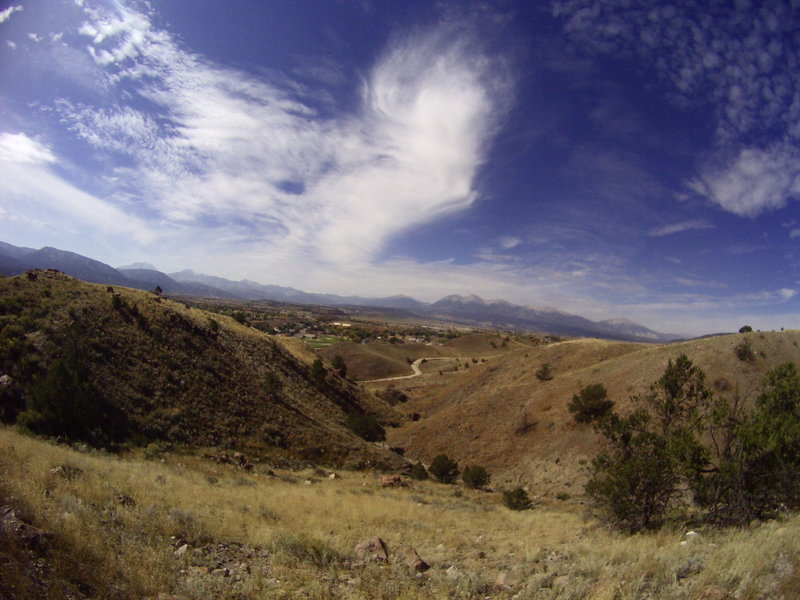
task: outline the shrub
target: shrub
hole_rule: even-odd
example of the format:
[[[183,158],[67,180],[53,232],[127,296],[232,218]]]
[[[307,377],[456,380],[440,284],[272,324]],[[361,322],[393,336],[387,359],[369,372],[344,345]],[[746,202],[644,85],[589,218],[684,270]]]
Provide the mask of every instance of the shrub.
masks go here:
[[[655,528],[661,525],[668,510],[689,482],[700,480],[708,468],[709,452],[699,441],[705,418],[712,408],[712,396],[705,386],[705,374],[683,354],[669,362],[663,376],[651,384],[647,393],[632,398],[639,407],[624,417],[612,414],[596,423],[596,429],[609,441],[609,449],[594,459],[592,476],[585,488],[599,517],[607,523],[630,532]]]
[[[467,487],[473,489],[480,489],[486,486],[490,480],[490,475],[484,467],[475,465],[476,466],[466,466],[462,474],[462,480]]]
[[[391,387],[377,393],[377,396],[393,406],[398,404],[408,402],[408,397],[403,391]]]
[[[591,384],[581,389],[579,393],[573,396],[571,401],[568,406],[568,410],[572,413],[575,420],[580,423],[589,423],[594,420],[602,418],[608,414],[615,403],[607,398],[607,389],[601,384]]]
[[[600,428],[603,434],[612,444],[611,453],[601,453],[592,463],[594,473],[584,489],[592,501],[597,516],[606,523],[629,532],[655,528],[660,525],[672,499],[678,495],[678,478],[664,438],[646,429],[648,414],[641,410],[622,418],[614,415],[600,422]]]
[[[414,465],[413,465],[409,472],[409,476],[415,480],[427,480],[429,477],[428,472],[423,464],[419,461]]]
[[[751,362],[755,360],[755,355],[753,351],[749,340],[745,338],[738,344],[734,348],[735,354],[740,361],[746,361]]]
[[[706,476],[693,481],[693,487],[698,503],[709,511],[709,519],[715,523],[743,525],[754,519],[769,516],[782,509],[797,510],[800,506],[800,377],[794,364],[788,363],[769,371],[764,381],[764,388],[753,410],[744,413],[740,405],[724,405],[715,415],[711,428],[716,453],[715,466]]]
[[[541,381],[545,381],[553,379],[552,370],[550,366],[549,363],[544,363],[535,373],[536,377]]]
[[[532,508],[533,504],[527,492],[522,487],[518,487],[512,490],[507,490],[503,491],[503,502],[506,507],[512,510],[527,510]]]
[[[439,454],[433,460],[429,468],[429,473],[433,475],[440,483],[453,483],[459,475],[459,471],[457,463],[444,454]]]
[[[744,325],[739,329],[739,333],[746,333],[754,331],[752,327],[748,325]]]
[[[385,430],[380,424],[374,415],[353,413],[347,416],[346,424],[349,429],[365,440],[374,442],[386,440]]]
[[[346,377],[347,373],[347,366],[342,356],[337,354],[333,359],[332,364],[333,367],[340,377]]]
[[[324,385],[326,381],[326,370],[320,358],[316,358],[312,364],[311,371],[311,378],[315,385],[320,386]]]
[[[97,447],[108,447],[124,440],[128,433],[128,421],[123,412],[108,402],[89,378],[88,371],[78,358],[82,353],[74,341],[67,339],[62,356],[51,364],[45,376],[40,378],[33,383],[26,402],[26,410],[18,415],[18,423],[22,429],[41,435],[62,437],[69,441],[82,441]]]

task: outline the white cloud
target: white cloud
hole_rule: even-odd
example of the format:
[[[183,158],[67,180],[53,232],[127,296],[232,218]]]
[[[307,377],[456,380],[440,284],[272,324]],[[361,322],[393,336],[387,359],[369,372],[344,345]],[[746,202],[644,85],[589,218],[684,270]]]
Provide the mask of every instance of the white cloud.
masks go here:
[[[0,135],[0,161],[8,163],[26,163],[30,164],[41,163],[51,163],[56,161],[55,157],[51,150],[46,146],[22,133],[16,134],[4,133]]]
[[[659,237],[692,230],[701,230],[714,228],[714,226],[704,221],[698,220],[692,220],[664,226],[659,228],[651,229],[648,233],[649,236],[654,237]]]
[[[800,237],[800,228],[798,229],[792,229],[789,233],[789,237],[792,239],[799,237]]]
[[[765,211],[783,208],[789,199],[800,197],[800,153],[795,149],[785,146],[778,146],[767,150],[753,149],[742,149],[733,160],[722,166],[712,166],[703,169],[698,179],[691,182],[690,187],[727,211],[742,216],[754,217]]]
[[[139,218],[123,211],[111,204],[79,189],[65,180],[52,169],[57,159],[49,148],[24,134],[5,134],[0,135],[0,166],[5,174],[0,181],[0,207],[4,214],[4,226],[1,230],[7,236],[19,227],[49,231],[55,236],[62,236],[70,230],[76,237],[133,240],[139,243],[150,243],[156,237],[149,227]]]
[[[783,0],[767,0],[715,13],[702,3],[670,2],[655,3],[644,0],[632,0],[623,4],[613,0],[554,0],[552,13],[563,22],[565,30],[584,47],[625,57],[637,56],[677,90],[677,99],[688,106],[711,107],[716,117],[716,135],[714,153],[719,164],[704,167],[690,186],[726,211],[742,216],[755,216],[764,211],[783,207],[789,197],[798,195],[800,163],[796,149],[800,142],[800,80],[796,75],[800,67],[800,46],[797,35],[800,30],[800,13]],[[768,140],[782,140],[779,147],[770,146]]]
[[[500,246],[505,249],[511,249],[517,246],[523,242],[520,238],[511,236],[500,237],[499,242]]]
[[[353,263],[373,258],[393,234],[468,206],[474,201],[473,178],[483,161],[495,127],[506,106],[510,90],[502,63],[481,52],[478,40],[463,37],[447,27],[417,34],[393,43],[364,80],[360,113],[332,119],[320,119],[310,102],[292,92],[244,72],[214,65],[180,48],[165,32],[154,29],[146,16],[124,8],[113,14],[93,9],[79,32],[90,39],[89,51],[111,85],[132,86],[141,97],[158,106],[158,121],[132,103],[102,107],[61,103],[60,110],[78,135],[98,149],[126,153],[135,164],[113,174],[140,189],[148,208],[169,223],[199,226],[212,219],[221,239],[257,244],[331,263]]]
[[[0,11],[0,24],[8,20],[14,12],[22,11],[24,7],[17,5],[19,6],[13,6],[6,9]]]

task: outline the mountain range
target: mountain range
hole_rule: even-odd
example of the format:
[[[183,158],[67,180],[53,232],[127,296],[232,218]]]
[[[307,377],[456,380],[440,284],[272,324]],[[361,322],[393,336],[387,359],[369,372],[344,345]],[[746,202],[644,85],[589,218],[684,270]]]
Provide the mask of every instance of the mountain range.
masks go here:
[[[202,297],[253,300],[268,300],[287,303],[329,306],[353,306],[400,310],[412,316],[497,329],[517,330],[562,335],[648,342],[667,342],[679,336],[657,332],[625,319],[594,321],[547,307],[523,306],[500,300],[486,300],[474,295],[466,296],[450,295],[432,303],[426,303],[405,295],[377,298],[310,293],[290,287],[263,284],[248,280],[235,281],[187,270],[166,274],[147,263],[137,263],[117,268],[79,254],[50,247],[33,249],[0,242],[0,275],[17,275],[31,269],[56,269],[66,274],[86,281],[149,290],[159,286],[164,293]]]

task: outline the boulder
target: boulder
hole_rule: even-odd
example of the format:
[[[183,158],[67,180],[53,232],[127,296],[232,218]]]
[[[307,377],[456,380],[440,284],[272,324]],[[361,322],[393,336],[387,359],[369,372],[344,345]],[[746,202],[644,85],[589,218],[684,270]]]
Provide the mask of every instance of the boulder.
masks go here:
[[[59,476],[70,481],[78,477],[83,473],[82,469],[74,466],[64,464],[49,470],[49,474],[53,476]]]
[[[54,537],[54,533],[35,527],[29,522],[21,517],[14,509],[9,506],[0,507],[0,532],[7,536],[15,538],[27,546],[33,548],[41,548],[45,546],[48,541]]]
[[[383,487],[406,487],[411,484],[411,480],[407,477],[400,475],[394,474],[396,475],[385,475],[381,477],[380,484]]]
[[[388,552],[384,541],[380,538],[376,536],[359,542],[355,547],[355,553],[360,559],[366,562],[388,562]]]
[[[727,600],[733,597],[725,590],[725,589],[715,585],[713,586],[709,586],[704,589],[699,596],[700,600]]]
[[[426,572],[431,567],[424,561],[420,557],[413,547],[407,547],[404,551],[404,560],[406,565],[410,568],[420,573]]]

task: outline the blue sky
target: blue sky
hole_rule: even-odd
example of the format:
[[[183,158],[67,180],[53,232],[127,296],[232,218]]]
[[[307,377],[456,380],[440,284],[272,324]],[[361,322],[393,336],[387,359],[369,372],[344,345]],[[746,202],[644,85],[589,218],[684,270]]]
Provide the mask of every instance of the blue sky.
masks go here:
[[[800,328],[800,1],[667,2],[590,0],[456,2],[183,0],[161,1],[21,0],[0,5],[0,240],[31,247],[56,246],[118,265],[146,260],[166,272],[182,269],[321,292],[380,296],[404,293],[429,302],[451,293],[474,294],[529,305],[547,305],[595,319],[625,317],[662,331],[696,334],[735,329],[746,323],[761,329]]]

